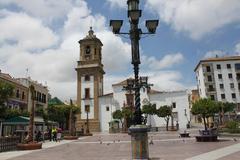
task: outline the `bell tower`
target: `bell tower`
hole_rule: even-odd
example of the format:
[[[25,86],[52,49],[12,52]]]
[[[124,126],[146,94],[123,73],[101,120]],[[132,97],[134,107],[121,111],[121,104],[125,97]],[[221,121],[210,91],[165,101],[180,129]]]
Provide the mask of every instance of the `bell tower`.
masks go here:
[[[75,69],[77,72],[77,104],[80,109],[81,113],[77,115],[76,126],[77,130],[81,130],[81,127],[87,128],[87,122],[89,127],[90,132],[100,132],[99,109],[99,96],[103,95],[103,76],[105,73],[103,69],[102,58],[102,48],[103,44],[94,34],[91,26],[87,36],[79,41],[80,47],[80,59],[76,68]]]

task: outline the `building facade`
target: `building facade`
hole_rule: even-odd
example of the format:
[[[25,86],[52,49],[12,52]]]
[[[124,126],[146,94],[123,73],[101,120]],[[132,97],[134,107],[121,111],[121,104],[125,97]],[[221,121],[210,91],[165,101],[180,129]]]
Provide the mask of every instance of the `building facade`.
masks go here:
[[[47,109],[48,105],[48,99],[49,91],[47,87],[47,86],[41,84],[36,81],[32,80],[29,76],[28,78],[19,78],[17,79],[19,83],[20,83],[29,89],[30,86],[33,85],[35,89],[35,111],[39,109]],[[27,99],[28,97],[28,111],[30,111],[32,106],[32,98],[31,100],[32,95],[30,91],[29,92]],[[38,116],[37,114],[36,116]]]
[[[156,104],[158,110],[158,108],[164,105],[172,106],[173,116],[173,124],[175,127],[178,122],[179,128],[183,130],[186,129],[186,126],[190,120],[190,108],[188,98],[189,94],[187,90],[168,92],[162,92],[154,90],[148,90],[141,89],[140,93],[142,93],[140,97],[142,106],[146,103],[151,102],[149,103]],[[129,96],[130,92],[123,90],[123,86],[127,85],[127,80],[122,81],[122,82],[112,85],[113,93],[107,94],[99,97],[100,119],[101,131],[106,133],[109,129],[109,122],[113,121],[112,113],[117,110],[122,110],[123,107],[131,105],[134,106],[134,96],[132,92],[133,97]],[[153,127],[160,127],[165,128],[166,123],[164,119],[155,115],[153,116],[148,116],[147,125],[151,125]],[[171,126],[171,120],[168,125]]]
[[[204,98],[207,97],[211,98],[213,100],[225,102],[232,102],[238,104],[238,109],[239,111],[240,93],[240,56],[232,56],[230,57],[220,57],[205,59],[200,61],[194,70],[196,74],[197,84],[200,97]]]
[[[87,36],[79,41],[80,47],[80,59],[76,68],[75,69],[77,73],[77,104],[80,108],[81,113],[77,115],[76,129],[79,130],[83,127],[85,128],[87,124],[87,118],[89,121],[89,128],[90,132],[95,131],[100,131],[99,108],[99,96],[103,96],[103,76],[105,73],[103,69],[102,58],[102,48],[103,44],[94,34],[94,33],[91,27]]]
[[[13,96],[9,98],[7,102],[6,101],[6,106],[9,108],[15,109],[19,109],[23,111],[23,110],[27,110],[28,104],[28,99],[29,91],[27,87],[23,85],[16,79],[10,76],[9,74],[3,73],[0,70],[0,81],[7,83],[13,86],[14,88]]]

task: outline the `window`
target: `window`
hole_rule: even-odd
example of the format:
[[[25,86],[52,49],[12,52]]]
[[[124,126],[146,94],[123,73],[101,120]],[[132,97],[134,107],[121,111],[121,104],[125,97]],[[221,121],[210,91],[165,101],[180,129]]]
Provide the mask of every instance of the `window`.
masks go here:
[[[90,111],[90,105],[85,105],[85,112],[89,113]]]
[[[231,69],[231,64],[227,64],[227,69]]]
[[[211,72],[211,70],[210,66],[206,66],[206,70],[207,72]]]
[[[240,83],[238,83],[238,88],[240,91]]]
[[[173,102],[172,105],[173,108],[176,108],[176,102]]]
[[[16,97],[19,98],[20,96],[19,90],[17,90],[16,93]]]
[[[106,106],[106,111],[109,111],[109,106]]]
[[[215,100],[215,96],[214,95],[210,95],[211,100]]]
[[[210,83],[212,80],[212,76],[208,76],[207,78]]]
[[[232,73],[229,73],[228,76],[231,80],[232,77]]]
[[[234,87],[234,83],[230,83],[230,88],[233,89]]]
[[[222,79],[222,74],[218,74],[218,79]]]
[[[240,63],[236,63],[235,66],[235,70],[240,70]]]
[[[225,99],[225,94],[221,94],[221,98],[224,99]]]
[[[236,98],[236,94],[234,93],[232,93],[232,98],[235,99]]]
[[[85,98],[88,99],[90,98],[90,89],[89,88],[85,88]]]
[[[22,92],[22,100],[26,99],[25,98],[25,94],[26,93]]]
[[[90,46],[86,46],[85,53],[86,54],[90,54],[91,50],[90,51]]]
[[[214,91],[213,85],[209,85],[209,91]]]
[[[220,89],[224,89],[224,84],[219,84],[220,88]]]
[[[237,73],[236,76],[237,80],[240,80],[240,73]]]
[[[85,81],[90,81],[90,76],[89,75],[85,75],[85,78],[84,76]]]
[[[217,69],[221,69],[221,65],[219,64],[217,64]]]

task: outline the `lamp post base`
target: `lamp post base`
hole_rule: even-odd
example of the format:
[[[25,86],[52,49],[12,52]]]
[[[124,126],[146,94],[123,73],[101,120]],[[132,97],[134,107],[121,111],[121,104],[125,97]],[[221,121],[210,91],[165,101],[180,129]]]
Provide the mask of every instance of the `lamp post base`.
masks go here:
[[[145,125],[134,125],[130,127],[129,130],[131,136],[132,154],[132,159],[135,160],[149,160],[149,156],[148,141],[148,134],[149,128]]]

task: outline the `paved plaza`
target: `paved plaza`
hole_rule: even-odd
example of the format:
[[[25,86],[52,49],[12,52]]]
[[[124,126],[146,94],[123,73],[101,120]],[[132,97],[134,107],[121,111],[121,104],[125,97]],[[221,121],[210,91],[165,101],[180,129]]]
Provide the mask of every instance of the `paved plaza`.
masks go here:
[[[97,133],[90,137],[82,137],[77,140],[73,141],[68,141],[64,140],[60,143],[52,142],[44,142],[42,150],[28,151],[16,151],[10,152],[0,153],[0,160],[69,160],[131,160],[131,149],[130,136],[126,134],[111,134]],[[153,140],[153,144],[149,144],[150,156],[153,160],[216,160],[214,159],[223,160],[234,160],[239,159],[240,155],[240,139],[234,142],[233,138],[221,137],[219,142],[195,142],[194,135],[194,131],[190,131],[192,137],[188,138],[179,138],[178,132],[155,132],[149,133],[149,141]]]

